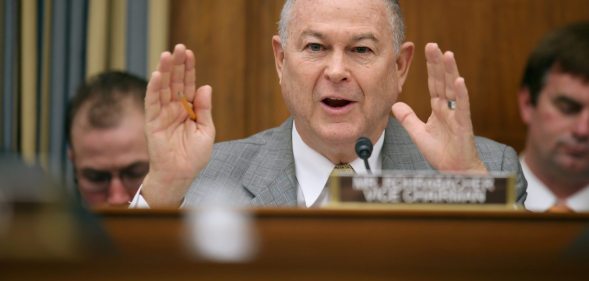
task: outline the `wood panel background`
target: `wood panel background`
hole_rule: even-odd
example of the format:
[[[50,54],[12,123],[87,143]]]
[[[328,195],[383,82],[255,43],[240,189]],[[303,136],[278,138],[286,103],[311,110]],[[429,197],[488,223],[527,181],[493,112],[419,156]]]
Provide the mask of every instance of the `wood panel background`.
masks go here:
[[[522,70],[528,54],[544,34],[552,29],[577,20],[589,20],[589,0],[400,0],[407,27],[407,40],[416,43],[417,50],[404,91],[400,99],[410,104],[422,119],[426,119],[430,112],[427,88],[427,78],[423,48],[427,42],[438,42],[443,49],[454,51],[462,74],[465,78],[470,92],[472,116],[476,134],[488,137],[508,144],[519,150],[523,147],[526,129],[520,120],[516,97]],[[279,125],[289,114],[283,102],[275,71],[271,47],[271,37],[275,32],[283,0],[176,0],[171,2],[170,49],[177,43],[183,43],[196,52],[197,62],[197,79],[199,84],[209,84],[213,86],[214,118],[217,130],[217,142],[245,137],[262,130]]]

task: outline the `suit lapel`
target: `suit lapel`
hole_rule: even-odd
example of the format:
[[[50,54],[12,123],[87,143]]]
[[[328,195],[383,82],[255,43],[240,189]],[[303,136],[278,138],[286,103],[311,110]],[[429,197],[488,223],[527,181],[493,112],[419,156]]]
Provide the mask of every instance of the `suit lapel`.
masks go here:
[[[252,205],[267,206],[296,206],[297,184],[294,162],[294,158],[292,152],[292,121],[290,118],[268,136],[265,141],[256,157],[251,161],[251,165],[245,173],[242,181],[243,187],[253,195]]]
[[[419,151],[404,128],[399,124],[397,120],[393,118],[389,118],[389,122],[385,132],[385,137],[382,152],[382,157],[383,161],[382,166],[383,170],[418,170],[431,169],[431,167]]]

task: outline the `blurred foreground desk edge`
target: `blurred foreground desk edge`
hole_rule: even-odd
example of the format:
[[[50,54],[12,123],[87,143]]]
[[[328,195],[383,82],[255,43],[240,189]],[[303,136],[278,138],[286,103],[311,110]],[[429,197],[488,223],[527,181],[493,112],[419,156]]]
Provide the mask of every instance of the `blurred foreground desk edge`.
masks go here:
[[[1,280],[33,280],[41,277],[46,280],[276,280],[555,280],[586,280],[589,266],[589,214],[538,214],[521,211],[480,211],[357,210],[304,209],[255,209],[245,211],[250,214],[257,245],[256,255],[250,261],[234,263],[214,262],[198,258],[191,250],[185,220],[187,216],[183,210],[97,210],[105,229],[117,247],[117,253],[111,257],[73,262],[23,261],[4,261],[0,275],[8,274]]]

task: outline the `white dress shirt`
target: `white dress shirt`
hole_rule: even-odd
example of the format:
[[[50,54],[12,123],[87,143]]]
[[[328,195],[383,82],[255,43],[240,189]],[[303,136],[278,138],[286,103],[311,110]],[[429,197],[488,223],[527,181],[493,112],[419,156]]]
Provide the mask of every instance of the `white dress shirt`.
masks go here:
[[[335,165],[322,155],[315,151],[304,142],[297,131],[293,120],[292,139],[294,160],[298,185],[297,190],[297,205],[303,207],[317,207],[325,205],[329,201],[328,188],[325,187],[328,179],[335,166]],[[380,172],[382,165],[382,161],[381,152],[384,141],[384,130],[377,141],[373,146],[373,151],[368,160],[370,167],[373,172]],[[141,186],[130,203],[130,208],[149,208],[148,204],[140,193]],[[359,158],[349,163],[357,174],[362,174],[367,172],[363,160]]]
[[[296,173],[296,177],[298,182],[297,201],[298,205],[302,207],[317,207],[325,205],[329,201],[328,188],[325,187],[328,179],[335,166],[331,161],[307,145],[302,139],[296,129],[296,127],[293,123],[292,136],[293,151]],[[373,146],[373,151],[368,160],[370,167],[373,172],[377,172],[381,170],[382,164],[381,151],[384,141],[384,130],[377,142]],[[363,159],[357,158],[349,163],[357,174],[362,174],[367,172]]]
[[[527,197],[524,204],[526,209],[536,212],[545,212],[557,203],[557,198],[546,185],[539,180],[533,173],[526,164],[523,156],[520,156],[520,161],[523,173],[527,181]],[[585,212],[589,211],[589,185],[588,185],[565,200],[567,207],[568,207],[576,212]]]

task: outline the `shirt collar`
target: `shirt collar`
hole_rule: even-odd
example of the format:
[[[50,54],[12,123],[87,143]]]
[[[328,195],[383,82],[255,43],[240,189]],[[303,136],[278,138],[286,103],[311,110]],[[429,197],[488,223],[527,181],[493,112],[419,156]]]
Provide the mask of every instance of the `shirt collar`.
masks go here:
[[[295,164],[296,176],[298,183],[298,196],[297,200],[299,204],[308,207],[313,206],[322,193],[335,164],[307,145],[300,136],[293,121],[292,132],[293,153]],[[377,142],[373,146],[373,152],[369,158],[368,161],[373,172],[380,172],[382,165],[382,161],[381,152],[384,141],[384,130]],[[362,159],[357,158],[350,163],[355,172],[359,174],[366,173],[366,169]]]
[[[557,198],[544,183],[539,180],[536,176],[529,168],[525,162],[523,154],[520,158],[520,165],[521,163],[523,173],[527,181],[527,197],[525,203],[524,202],[526,209],[537,212],[544,212],[551,208],[556,203]],[[573,210],[578,212],[589,211],[589,186],[585,187],[566,200],[566,205]]]

